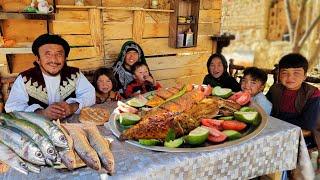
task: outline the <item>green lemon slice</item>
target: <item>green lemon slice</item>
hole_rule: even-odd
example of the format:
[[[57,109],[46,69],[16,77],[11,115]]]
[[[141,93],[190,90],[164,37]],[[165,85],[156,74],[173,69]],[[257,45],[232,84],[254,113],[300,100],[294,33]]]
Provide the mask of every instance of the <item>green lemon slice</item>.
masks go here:
[[[135,107],[139,107],[137,108],[142,107],[148,102],[146,101],[148,100],[144,99],[133,98],[129,100],[126,102],[129,106]]]
[[[119,121],[121,125],[126,126],[134,125],[134,124],[138,123],[141,118],[138,115],[130,113],[120,113],[119,117]]]
[[[242,134],[237,131],[233,130],[225,130],[221,132],[223,133],[227,136],[229,140],[233,140],[241,138]]]
[[[259,113],[257,112],[244,112],[238,111],[234,113],[235,119],[238,120],[243,121],[243,122],[255,125],[258,125],[260,122]]]
[[[212,91],[212,95],[217,96],[223,98],[227,98],[232,95],[232,90],[228,88],[222,88],[219,86],[217,86],[213,88]]]
[[[240,111],[245,112],[255,112],[257,111],[253,108],[246,106],[245,106],[241,108]]]
[[[186,138],[187,142],[192,145],[199,145],[205,142],[208,137],[209,133],[209,130],[205,128],[201,127],[198,127],[196,128],[190,132]]]
[[[182,145],[184,141],[183,138],[178,138],[178,139],[167,141],[164,143],[164,146],[170,148],[177,148]]]
[[[139,139],[138,142],[143,145],[148,146],[154,146],[160,144],[160,141],[156,139]]]

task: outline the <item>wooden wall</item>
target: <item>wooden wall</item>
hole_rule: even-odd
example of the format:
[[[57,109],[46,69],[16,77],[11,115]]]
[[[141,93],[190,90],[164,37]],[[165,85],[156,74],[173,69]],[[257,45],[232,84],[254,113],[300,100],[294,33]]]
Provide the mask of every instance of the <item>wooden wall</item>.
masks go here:
[[[56,0],[57,4],[57,11],[55,15],[55,20],[49,22],[49,28],[51,33],[62,35],[68,41],[72,47],[67,64],[78,67],[82,69],[95,69],[101,66],[111,66],[114,62],[118,54],[123,43],[129,40],[133,40],[137,42],[142,46],[153,75],[158,80],[165,86],[169,86],[176,82],[180,82],[201,83],[204,76],[207,72],[205,64],[212,51],[215,51],[215,46],[209,36],[220,33],[221,9],[221,0],[201,0],[199,17],[198,43],[198,47],[177,49],[168,47],[169,18],[170,14],[170,0],[159,0],[162,11],[148,9],[150,0],[105,0],[85,1],[86,6],[82,7],[77,7],[73,6],[74,0]],[[4,77],[14,75],[30,67],[35,58],[31,53],[30,46],[34,38],[45,32],[47,26],[46,21],[32,20],[3,20],[1,25],[2,27],[3,36],[15,40],[20,48],[18,53],[14,53],[10,52],[9,61],[6,56],[8,49],[5,50],[0,47],[0,65],[2,65],[1,73]],[[11,64],[13,74],[9,70],[8,62]],[[26,32],[31,27],[36,30]]]

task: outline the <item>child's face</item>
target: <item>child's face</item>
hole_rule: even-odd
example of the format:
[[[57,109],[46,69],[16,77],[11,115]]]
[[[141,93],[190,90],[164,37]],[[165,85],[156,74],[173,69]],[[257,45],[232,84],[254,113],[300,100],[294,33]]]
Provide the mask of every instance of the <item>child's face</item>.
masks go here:
[[[262,92],[264,88],[264,84],[259,80],[255,80],[250,76],[252,75],[246,75],[246,77],[245,75],[241,81],[241,87],[242,91],[250,93],[251,97],[252,97],[259,93],[260,92]]]
[[[215,59],[214,57],[210,64],[209,69],[210,73],[214,78],[218,78],[223,74],[224,70],[223,63],[222,65],[221,59],[216,57]]]
[[[131,67],[135,62],[137,62],[139,57],[138,52],[134,51],[135,50],[131,50],[127,52],[125,56],[125,64]]]
[[[135,79],[140,82],[145,82],[148,76],[149,76],[149,72],[147,67],[145,66],[141,66],[137,68],[134,73]]]
[[[286,68],[280,69],[279,79],[282,85],[283,85],[289,90],[298,90],[301,86],[302,83],[306,78],[305,72],[303,68],[301,67],[299,68]]]
[[[97,81],[97,86],[99,90],[103,93],[107,93],[111,91],[113,87],[112,82],[106,75],[100,75]]]

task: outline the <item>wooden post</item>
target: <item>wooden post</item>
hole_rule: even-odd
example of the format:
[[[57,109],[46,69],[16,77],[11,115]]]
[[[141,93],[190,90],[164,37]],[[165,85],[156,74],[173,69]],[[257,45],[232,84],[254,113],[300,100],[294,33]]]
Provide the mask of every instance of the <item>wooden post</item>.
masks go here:
[[[133,20],[133,25],[132,30],[133,40],[139,44],[143,43],[142,42],[143,33],[145,21],[145,12],[140,10],[136,10],[138,11],[134,11]]]
[[[92,38],[93,44],[97,51],[97,53],[101,59],[104,55],[103,39],[102,24],[101,19],[102,21],[101,14],[101,10],[96,8],[91,8],[93,9],[89,9],[89,20],[91,36]]]

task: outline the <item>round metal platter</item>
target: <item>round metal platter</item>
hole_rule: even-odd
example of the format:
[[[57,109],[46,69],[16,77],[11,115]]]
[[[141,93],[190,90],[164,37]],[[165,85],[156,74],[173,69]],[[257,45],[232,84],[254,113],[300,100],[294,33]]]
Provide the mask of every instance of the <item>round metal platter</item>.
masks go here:
[[[181,147],[177,148],[169,148],[162,146],[147,146],[141,145],[138,141],[130,140],[126,140],[125,142],[138,147],[155,151],[170,152],[193,152],[210,151],[221,148],[224,148],[242,143],[256,136],[263,130],[266,125],[268,120],[267,115],[260,106],[252,102],[249,106],[255,108],[259,113],[261,117],[261,121],[259,125],[254,127],[255,126],[252,126],[248,127],[246,131],[241,133],[243,136],[239,139],[231,141],[227,141],[222,143],[217,144],[213,144],[208,142],[206,142],[201,146],[194,147],[186,146]],[[105,124],[106,128],[108,125],[110,129],[118,139],[120,135],[123,130],[116,119],[116,114],[117,113],[113,112],[110,117],[109,122]]]

